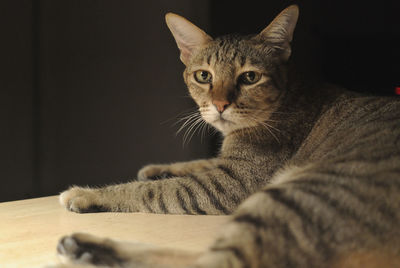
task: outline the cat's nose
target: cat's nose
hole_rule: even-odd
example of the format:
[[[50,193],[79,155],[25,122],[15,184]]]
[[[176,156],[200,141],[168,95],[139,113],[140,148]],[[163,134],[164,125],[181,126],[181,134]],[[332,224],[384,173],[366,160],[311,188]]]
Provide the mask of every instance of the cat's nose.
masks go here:
[[[213,100],[212,102],[213,104],[217,109],[219,113],[223,113],[226,109],[231,103],[226,100]]]

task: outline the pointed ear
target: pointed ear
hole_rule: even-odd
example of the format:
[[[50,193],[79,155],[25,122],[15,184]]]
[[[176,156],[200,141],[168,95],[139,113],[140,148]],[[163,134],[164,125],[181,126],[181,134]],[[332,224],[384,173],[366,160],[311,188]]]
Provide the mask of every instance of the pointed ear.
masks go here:
[[[178,15],[171,13],[165,15],[166,21],[168,27],[172,33],[174,38],[181,53],[180,58],[182,62],[186,65],[191,57],[194,50],[212,40],[212,38],[199,28],[184,18]]]
[[[293,33],[298,19],[299,14],[299,10],[297,5],[291,5],[285,9],[264,29],[257,37],[262,39],[269,43],[271,43],[276,46],[284,50],[283,56],[286,61],[289,57],[291,52],[290,43],[293,37]]]

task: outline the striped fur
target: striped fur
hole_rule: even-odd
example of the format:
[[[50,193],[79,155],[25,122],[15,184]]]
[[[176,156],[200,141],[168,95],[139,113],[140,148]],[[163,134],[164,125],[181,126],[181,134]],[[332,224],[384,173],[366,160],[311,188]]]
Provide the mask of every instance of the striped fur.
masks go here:
[[[286,64],[298,11],[295,5],[284,10],[259,36],[227,36],[214,39],[183,18],[173,14],[167,15],[167,22],[176,40],[186,67],[184,78],[191,95],[198,105],[202,118],[223,133],[224,139],[218,158],[166,165],[150,165],[139,171],[138,181],[101,188],[89,188],[73,187],[61,194],[59,201],[70,210],[77,212],[113,211],[181,214],[234,214],[208,251],[201,254],[191,254],[167,249],[149,248],[133,244],[122,244],[81,234],[72,235],[61,240],[58,249],[60,254],[73,261],[119,267],[277,267],[316,267],[320,268],[359,267],[400,267],[400,106],[400,100],[396,98],[367,96],[357,94],[329,85],[311,85],[297,80]],[[256,72],[261,78],[254,83],[240,82],[246,72]],[[195,75],[198,70],[207,71],[213,79],[202,84]],[[84,261],[76,251],[87,253]]]

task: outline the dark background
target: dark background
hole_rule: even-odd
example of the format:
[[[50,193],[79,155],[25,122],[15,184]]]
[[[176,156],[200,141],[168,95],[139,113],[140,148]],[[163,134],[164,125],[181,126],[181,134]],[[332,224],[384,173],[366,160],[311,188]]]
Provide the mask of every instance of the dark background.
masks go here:
[[[182,134],[174,136],[179,127],[172,125],[180,113],[194,108],[193,102],[188,98],[181,74],[185,67],[180,62],[177,48],[164,22],[164,13],[171,11],[183,15],[213,36],[235,32],[246,34],[260,32],[282,8],[297,1],[272,0],[268,1],[229,1],[225,0],[203,1],[175,0],[164,1],[76,0],[1,0],[0,5],[0,175],[0,201],[12,200],[56,194],[72,184],[87,185],[103,185],[108,183],[125,182],[135,177],[138,169],[147,163],[158,163],[187,160],[209,156],[216,151],[218,138],[203,139],[197,134],[186,146],[182,145]],[[400,1],[357,1],[339,0],[333,1],[305,0],[300,2],[300,18],[294,38],[293,59],[301,69],[314,73],[316,77],[359,91],[366,91],[384,95],[394,95],[395,86],[400,86],[400,25],[399,21]]]

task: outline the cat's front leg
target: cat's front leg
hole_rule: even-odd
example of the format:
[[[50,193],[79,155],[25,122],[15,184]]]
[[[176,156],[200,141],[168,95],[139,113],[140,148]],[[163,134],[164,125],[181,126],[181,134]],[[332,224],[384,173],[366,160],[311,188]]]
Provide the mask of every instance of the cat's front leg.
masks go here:
[[[72,187],[60,195],[60,203],[68,209],[77,213],[110,211],[115,212],[146,212],[168,214],[230,214],[242,200],[257,189],[262,181],[259,174],[267,174],[247,160],[241,160],[219,159],[215,165],[207,171],[197,172],[165,180],[147,181],[137,181],[100,188],[90,188]]]
[[[139,170],[137,177],[139,181],[156,180],[175,177],[181,177],[190,174],[198,173],[206,171],[216,167],[216,159],[206,159],[204,160],[198,160],[185,162],[181,162],[170,164],[154,164],[148,165]]]
[[[198,258],[199,254],[195,252],[191,252],[157,247],[150,245],[139,243],[118,242],[110,239],[102,238],[82,233],[77,233],[65,237],[60,240],[57,247],[57,251],[60,258],[64,264],[77,265],[92,265],[104,267],[135,267],[144,268],[149,267],[156,268],[161,267],[165,268],[172,267],[176,268],[185,267],[194,262]]]

